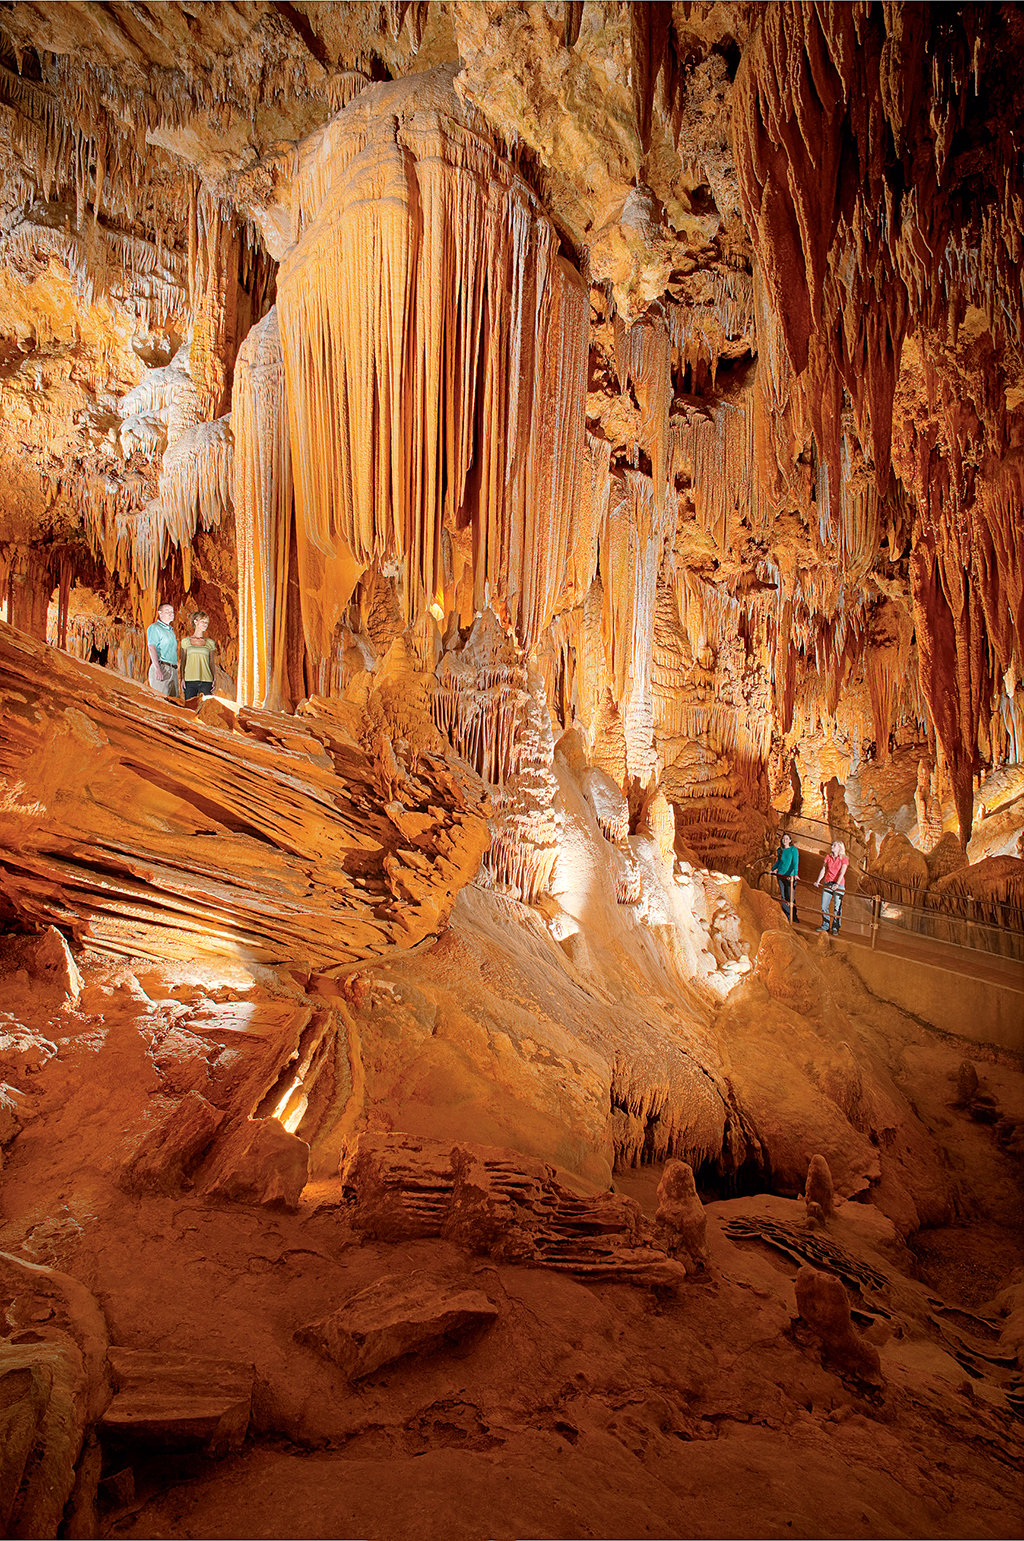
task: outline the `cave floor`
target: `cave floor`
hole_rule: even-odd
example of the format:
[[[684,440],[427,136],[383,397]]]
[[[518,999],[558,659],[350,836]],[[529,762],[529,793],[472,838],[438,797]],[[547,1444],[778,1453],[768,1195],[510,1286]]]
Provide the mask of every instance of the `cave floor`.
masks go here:
[[[0,1188],[0,1249],[81,1279],[98,1301],[113,1345],[252,1362],[257,1373],[252,1422],[243,1450],[224,1459],[109,1446],[104,1472],[131,1466],[133,1495],[101,1488],[100,1533],[110,1537],[450,1537],[457,1541],[523,1536],[1008,1537],[1019,1534],[1019,1473],[1024,1437],[995,1294],[1024,1268],[1018,1162],[953,1104],[962,1044],[919,1032],[903,1049],[904,1076],[918,1114],[941,1141],[961,1194],[957,1223],[917,1233],[912,1251],[873,1203],[842,1202],[824,1235],[807,1231],[803,1202],[768,1193],[707,1197],[709,1264],[672,1292],[585,1281],[565,1273],[495,1264],[438,1239],[384,1243],[357,1234],[337,1176],[309,1183],[295,1213],[180,1194],[126,1196],[118,1178],[156,1099],[198,1074],[192,1046],[157,1028],[158,980],[138,970],[149,991],[108,988],[102,1014],[87,976],[88,1012],[25,995],[19,1005],[25,1054],[34,1033],[55,1050],[24,1075],[23,1130],[7,1152]],[[297,1339],[296,1331],[373,1281],[426,1269],[480,1288],[499,1310],[491,1330],[443,1352],[400,1360],[352,1385],[337,1366]],[[794,1280],[802,1261],[841,1258],[859,1330],[881,1353],[883,1384],[864,1383],[835,1365],[795,1312]],[[213,1045],[220,1056],[280,1007],[251,982],[246,994],[225,981],[208,1007],[226,1025]],[[978,1061],[999,1106],[1021,1115],[1024,1080],[1008,1055]],[[656,1205],[657,1167],[619,1173],[615,1185],[649,1211]]]

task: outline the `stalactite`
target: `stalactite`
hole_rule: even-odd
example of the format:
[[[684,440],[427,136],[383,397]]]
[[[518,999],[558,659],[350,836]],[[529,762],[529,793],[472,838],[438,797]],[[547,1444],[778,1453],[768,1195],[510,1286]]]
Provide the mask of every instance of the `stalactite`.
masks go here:
[[[755,305],[754,280],[745,272],[712,270],[694,277],[702,283],[706,297],[666,305],[669,335],[673,351],[673,366],[680,376],[679,385],[688,375],[691,392],[705,383],[715,391],[720,358],[725,351],[733,352],[737,343],[751,339],[755,329]]]
[[[668,429],[672,397],[671,352],[668,324],[659,306],[628,328],[618,317],[615,322],[616,361],[620,390],[625,391],[632,385],[640,408],[642,443],[650,458],[655,507],[659,518],[664,512],[668,472]]]
[[[721,551],[727,550],[738,522],[747,518],[755,532],[767,529],[767,515],[755,469],[754,438],[754,414],[748,405],[722,401],[710,414],[692,408],[672,419],[670,465],[673,478],[679,477],[691,483],[693,504],[699,527],[711,535]]]
[[[204,188],[199,192],[196,208],[197,247],[194,286],[194,321],[190,357],[190,366],[202,417],[212,421],[227,411],[230,403],[232,370],[237,349],[236,330],[241,233],[234,211],[209,195]]]
[[[276,310],[272,310],[247,336],[235,365],[231,420],[235,445],[234,498],[238,574],[239,652],[238,699],[243,702],[280,709],[286,697],[285,659],[292,497],[291,463],[284,384],[284,370]]]
[[[432,81],[434,112],[405,84],[368,90],[301,150],[293,202],[300,239],[281,264],[278,303],[288,388],[297,516],[313,545],[326,554],[348,553],[351,569],[401,562],[404,574],[403,603],[410,618],[445,602],[441,526],[472,526],[477,609],[491,592],[503,595],[521,640],[531,646],[550,618],[562,584],[582,475],[588,305],[583,284],[557,251],[557,238],[525,186],[461,109],[443,74]]]

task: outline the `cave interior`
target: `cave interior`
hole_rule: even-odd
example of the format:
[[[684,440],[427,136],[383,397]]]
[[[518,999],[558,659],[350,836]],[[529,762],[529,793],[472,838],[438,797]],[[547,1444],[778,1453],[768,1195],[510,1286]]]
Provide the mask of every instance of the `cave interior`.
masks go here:
[[[0,1531],[12,1537],[447,1538],[1019,1536],[1024,1428],[1024,102],[1024,7],[1011,3],[425,0],[79,3],[0,4]]]

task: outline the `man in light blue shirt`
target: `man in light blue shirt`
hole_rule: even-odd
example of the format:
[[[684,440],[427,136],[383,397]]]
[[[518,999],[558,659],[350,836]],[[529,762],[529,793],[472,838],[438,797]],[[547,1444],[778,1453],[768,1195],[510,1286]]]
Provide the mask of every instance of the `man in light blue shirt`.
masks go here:
[[[157,694],[165,698],[178,697],[178,644],[176,635],[171,624],[175,611],[171,604],[165,603],[158,608],[157,618],[147,629],[147,645],[151,663],[148,675],[149,686]]]

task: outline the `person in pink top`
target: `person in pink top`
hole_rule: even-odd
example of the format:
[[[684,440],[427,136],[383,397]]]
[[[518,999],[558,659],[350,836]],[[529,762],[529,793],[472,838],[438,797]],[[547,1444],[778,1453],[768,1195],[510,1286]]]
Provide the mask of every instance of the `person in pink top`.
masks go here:
[[[823,919],[821,929],[834,934],[839,933],[843,897],[845,892],[845,875],[849,864],[843,841],[833,841],[829,854],[825,856],[821,871],[815,883],[815,888],[825,885],[822,900]],[[830,925],[830,905],[832,912]]]

